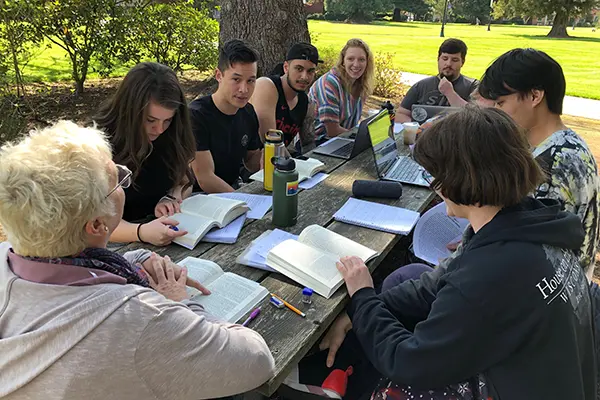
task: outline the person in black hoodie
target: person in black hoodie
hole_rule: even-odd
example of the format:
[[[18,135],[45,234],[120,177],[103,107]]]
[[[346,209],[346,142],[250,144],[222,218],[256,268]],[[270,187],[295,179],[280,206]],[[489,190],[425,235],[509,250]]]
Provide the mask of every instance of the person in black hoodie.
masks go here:
[[[591,400],[596,398],[596,363],[594,355],[592,308],[587,280],[574,252],[582,245],[584,234],[579,217],[561,210],[556,200],[538,200],[528,197],[543,178],[542,172],[530,153],[525,136],[506,114],[499,110],[468,107],[441,120],[420,135],[413,156],[433,177],[430,185],[445,201],[449,215],[467,218],[471,225],[465,236],[464,251],[445,268],[440,268],[379,294],[375,292],[370,274],[364,263],[356,257],[344,258],[337,264],[352,299],[346,313],[338,318],[322,342],[322,348],[329,348],[327,367],[333,366],[336,352],[357,352],[356,347],[342,344],[349,330],[371,365],[384,378],[374,392],[373,398],[402,399],[418,398],[447,399],[573,399]],[[350,376],[349,391],[355,377]],[[357,397],[359,393],[349,393],[349,397]]]

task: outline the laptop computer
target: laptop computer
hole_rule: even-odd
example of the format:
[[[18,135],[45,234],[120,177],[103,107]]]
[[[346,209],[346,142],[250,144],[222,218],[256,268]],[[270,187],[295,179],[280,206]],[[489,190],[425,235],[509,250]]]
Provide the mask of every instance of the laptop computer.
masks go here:
[[[380,112],[360,122],[359,126],[350,130],[352,136],[354,130],[356,131],[356,135],[355,139],[344,138],[336,137],[331,139],[314,149],[313,152],[315,153],[348,160],[351,159],[370,147],[370,141],[367,126],[369,122],[381,114],[385,110],[381,110]]]
[[[429,175],[426,170],[410,157],[406,156],[399,156],[395,139],[389,138],[388,131],[390,122],[387,114],[371,121],[368,125],[368,130],[374,157],[375,165],[379,179],[393,181],[425,187],[430,187],[426,179]]]
[[[411,114],[412,120],[420,123],[421,124],[425,122],[429,119],[439,114],[448,114],[457,111],[461,109],[460,107],[440,106],[434,105],[425,105],[413,104],[411,108]]]

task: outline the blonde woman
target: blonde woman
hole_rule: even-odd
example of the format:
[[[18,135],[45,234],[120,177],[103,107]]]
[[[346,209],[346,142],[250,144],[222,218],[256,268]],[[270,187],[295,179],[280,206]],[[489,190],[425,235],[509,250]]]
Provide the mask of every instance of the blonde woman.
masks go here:
[[[33,133],[18,144],[4,146],[0,151],[0,221],[10,241],[0,244],[0,399],[74,399],[103,400],[107,398],[138,400],[147,399],[179,400],[224,397],[251,390],[268,380],[273,374],[274,362],[268,347],[260,335],[250,329],[214,319],[186,293],[186,272],[167,259],[147,254],[142,250],[122,256],[105,249],[109,238],[121,221],[125,200],[124,188],[132,183],[131,171],[113,162],[110,146],[100,131],[63,121],[47,129]],[[209,291],[196,284],[206,295]]]
[[[310,90],[309,94],[310,100],[316,104],[317,112],[315,123],[315,134],[318,141],[326,137],[335,137],[347,131],[356,125],[360,119],[363,106],[373,89],[374,71],[374,60],[373,55],[367,44],[360,39],[350,39],[343,48],[336,64],[332,69],[317,80]]]

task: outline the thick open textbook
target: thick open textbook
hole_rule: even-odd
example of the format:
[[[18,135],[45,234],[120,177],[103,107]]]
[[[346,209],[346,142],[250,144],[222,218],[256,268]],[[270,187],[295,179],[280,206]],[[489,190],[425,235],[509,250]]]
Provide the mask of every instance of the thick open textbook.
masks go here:
[[[192,257],[188,257],[177,264],[188,267],[188,276],[198,281],[211,291],[211,295],[203,295],[195,289],[188,287],[188,293],[192,296],[192,299],[202,305],[210,314],[223,320],[235,323],[254,308],[258,303],[268,295],[268,290],[256,282],[229,272],[224,272],[215,262]]]
[[[468,220],[454,217],[448,217],[446,209],[446,205],[442,202],[429,210],[421,217],[415,228],[413,239],[413,251],[416,256],[430,264],[437,265],[441,259],[448,257],[450,252],[445,245],[460,240],[464,231],[468,225]]]
[[[319,294],[328,298],[342,285],[343,279],[336,266],[336,262],[345,256],[357,256],[366,262],[377,256],[379,253],[362,245],[318,225],[311,225],[304,229],[297,240],[286,240],[271,249],[267,255],[266,262],[268,266],[301,284],[312,289]]]
[[[179,222],[178,229],[188,231],[188,234],[175,239],[173,242],[189,249],[193,249],[208,231],[215,227],[223,228],[241,215],[249,211],[246,202],[209,195],[195,195],[184,200],[181,205],[181,213],[176,213],[171,217]]]
[[[300,182],[307,179],[311,177],[317,173],[325,169],[325,165],[320,161],[316,159],[310,158],[306,160],[294,159],[299,177],[298,181]],[[264,182],[264,170],[261,170],[257,172],[250,176],[250,179],[257,181]]]

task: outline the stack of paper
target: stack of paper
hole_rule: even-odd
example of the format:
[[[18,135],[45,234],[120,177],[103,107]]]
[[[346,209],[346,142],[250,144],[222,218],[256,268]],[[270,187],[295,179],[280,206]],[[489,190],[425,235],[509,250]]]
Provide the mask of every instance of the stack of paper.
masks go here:
[[[240,264],[270,271],[275,271],[266,265],[266,258],[269,251],[280,243],[289,239],[298,240],[298,236],[278,229],[272,230],[267,230],[251,243],[251,245],[241,254],[237,257],[236,262]]]
[[[246,219],[246,215],[242,215],[223,228],[216,228],[208,232],[200,241],[214,243],[220,243],[231,244],[236,242],[239,235]]]
[[[335,220],[350,224],[390,233],[405,235],[411,231],[419,219],[419,213],[407,209],[351,198],[334,215]]]
[[[223,193],[215,194],[211,195],[214,196],[236,200],[245,202],[249,208],[249,210],[246,216],[250,219],[262,219],[267,212],[272,208],[272,196],[268,195],[260,195],[237,192],[231,192],[229,193]]]
[[[426,212],[420,219],[415,228],[413,243],[413,249],[415,256],[436,266],[442,258],[450,257],[450,252],[446,246],[450,243],[458,242],[469,223],[466,219],[451,217],[447,215],[445,203],[440,203]]]

